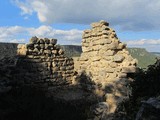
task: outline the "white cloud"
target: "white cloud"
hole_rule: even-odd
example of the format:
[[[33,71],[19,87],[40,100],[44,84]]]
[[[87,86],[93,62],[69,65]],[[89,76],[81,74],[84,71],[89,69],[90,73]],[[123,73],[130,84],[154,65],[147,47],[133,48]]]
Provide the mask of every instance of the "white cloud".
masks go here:
[[[129,47],[144,48],[148,51],[151,52],[159,52],[160,50],[160,39],[142,39],[140,40],[134,40],[124,41],[127,45]]]
[[[148,39],[142,39],[140,40],[133,40],[127,41],[127,44],[131,46],[136,46],[134,45],[138,46],[149,45],[160,45],[160,39],[156,40],[150,39],[146,40]]]
[[[58,39],[59,43],[62,44],[71,44],[75,42],[79,41],[80,44],[82,33],[82,31],[77,29],[66,30],[62,30],[54,29],[50,26],[47,26],[43,25],[37,28],[31,27],[30,28],[18,26],[4,27],[0,27],[0,42],[16,42],[21,43],[28,42],[30,37],[35,36],[44,38],[45,37],[54,38]],[[28,38],[28,40],[24,40],[24,38]]]
[[[14,43],[25,43],[25,39],[12,39],[14,40],[10,40],[9,42]]]
[[[0,41],[6,42],[4,41],[8,42],[7,39],[9,39],[13,37],[14,36],[19,35],[17,34],[22,34],[26,31],[23,27],[17,26],[13,26],[9,27],[0,27]]]
[[[82,30],[75,29],[67,30],[61,30],[55,29],[50,26],[43,25],[41,26],[36,28],[32,27],[27,28],[27,27],[16,26],[6,27],[0,27],[0,42],[6,42],[23,43],[28,43],[30,37],[35,36],[45,38],[43,37],[54,38],[58,39],[58,43],[61,44],[66,44],[79,45],[81,44]],[[140,40],[134,40],[122,41],[126,43],[127,43],[128,47],[138,47],[145,48],[149,51],[160,51],[160,39],[142,39]]]
[[[17,7],[18,5],[21,10],[21,15],[23,15],[27,14],[32,15],[33,11],[32,6],[31,7],[29,3],[28,2],[27,0],[27,2],[23,2],[19,0],[11,0],[17,5]]]
[[[67,30],[63,30],[53,29],[52,27],[43,25],[38,28],[30,28],[29,31],[30,36],[46,37],[53,38],[57,38],[59,40],[63,40],[64,42],[71,41],[81,41],[82,33],[84,31],[76,29]]]
[[[159,21],[160,17],[160,1],[158,0],[126,0],[73,0],[24,0],[15,0],[17,4],[17,6],[21,9],[23,14],[31,15],[34,11],[36,13],[38,18],[41,22],[48,23],[62,22],[67,23],[81,23],[88,24],[94,21],[98,21],[102,19],[109,21],[112,25],[116,25],[120,27],[121,29],[126,30],[142,30],[159,29],[160,23]]]

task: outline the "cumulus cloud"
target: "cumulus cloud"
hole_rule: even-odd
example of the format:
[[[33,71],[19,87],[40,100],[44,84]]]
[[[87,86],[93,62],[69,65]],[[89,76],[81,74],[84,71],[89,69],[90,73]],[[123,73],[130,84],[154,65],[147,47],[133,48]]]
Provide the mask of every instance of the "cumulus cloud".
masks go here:
[[[69,23],[78,23],[88,24],[94,21],[97,21],[103,19],[109,21],[112,25],[119,26],[121,29],[126,30],[144,30],[159,29],[160,23],[159,21],[160,17],[160,1],[158,0],[126,0],[73,0],[24,0],[14,0],[17,5],[21,10],[23,14],[30,15],[34,12],[36,13],[39,20],[44,23],[54,23],[58,22]]]
[[[24,39],[24,38],[28,38],[28,39],[33,36],[42,37],[42,38],[46,37],[53,38],[57,38],[60,44],[71,44],[78,41],[80,42],[81,41],[82,31],[77,29],[65,30],[61,30],[55,29],[50,26],[47,26],[43,25],[37,28],[31,27],[28,27],[30,28],[18,26],[4,27],[0,27],[0,42],[15,42],[22,43],[27,42],[29,41]]]

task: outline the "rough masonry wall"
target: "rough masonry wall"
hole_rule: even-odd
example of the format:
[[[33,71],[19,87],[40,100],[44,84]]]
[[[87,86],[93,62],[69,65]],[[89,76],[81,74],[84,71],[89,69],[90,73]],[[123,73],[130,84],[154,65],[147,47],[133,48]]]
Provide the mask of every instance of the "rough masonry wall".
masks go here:
[[[97,84],[101,84],[103,89],[105,89],[106,95],[106,102],[111,105],[110,106],[110,113],[113,113],[121,99],[125,98],[129,95],[127,87],[126,89],[127,81],[127,73],[131,73],[135,72],[136,68],[136,64],[137,60],[132,58],[127,49],[126,50],[126,45],[120,42],[114,30],[110,28],[109,27],[109,23],[106,22],[102,20],[102,21],[95,23],[91,23],[92,29],[89,30],[85,30],[82,37],[82,49],[83,53],[81,55],[79,59],[80,69],[79,68],[79,73],[85,72],[87,76],[88,76]]]
[[[135,72],[136,59],[133,59],[126,48],[126,45],[120,42],[114,30],[108,27],[108,23],[104,21],[101,21],[97,23],[92,23],[92,29],[90,30],[85,30],[83,34],[82,47],[83,54],[82,52],[80,59],[80,71],[84,71],[91,76],[93,81],[97,83],[100,83],[105,84],[105,82],[112,81],[123,78],[127,78],[127,73],[130,73]]]
[[[30,40],[29,44],[23,45],[19,44],[18,46],[17,55],[22,57],[18,64],[20,64],[17,66],[23,66],[23,68],[28,70],[29,72],[25,74],[24,75],[24,79],[25,77],[27,78],[32,77],[32,81],[28,82],[31,83],[39,83],[37,82],[44,84],[44,83],[48,85],[57,85],[55,86],[62,85],[66,85],[71,83],[72,81],[72,77],[74,73],[74,63],[72,58],[68,58],[64,56],[64,51],[61,49],[56,45],[57,41],[56,39],[50,39],[46,38],[42,39],[43,38],[32,37]],[[29,79],[26,80],[29,81]],[[34,76],[34,80],[33,78]]]

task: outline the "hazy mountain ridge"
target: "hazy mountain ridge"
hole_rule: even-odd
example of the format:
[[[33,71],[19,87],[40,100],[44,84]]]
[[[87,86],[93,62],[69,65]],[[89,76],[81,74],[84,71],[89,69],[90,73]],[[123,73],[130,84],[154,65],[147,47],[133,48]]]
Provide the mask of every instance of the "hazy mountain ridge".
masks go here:
[[[149,65],[154,64],[156,62],[156,58],[157,56],[156,55],[149,52],[144,48],[128,48],[129,52],[132,56],[138,60],[138,66],[144,68],[145,68]]]
[[[69,57],[79,57],[82,52],[82,50],[81,46],[75,45],[61,45],[61,48],[65,51],[65,55]]]

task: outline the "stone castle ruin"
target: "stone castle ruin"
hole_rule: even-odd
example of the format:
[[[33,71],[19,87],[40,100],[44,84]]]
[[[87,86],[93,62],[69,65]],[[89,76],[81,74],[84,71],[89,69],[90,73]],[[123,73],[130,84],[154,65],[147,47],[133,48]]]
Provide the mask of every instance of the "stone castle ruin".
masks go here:
[[[127,73],[134,73],[136,70],[136,66],[137,60],[132,58],[127,49],[125,44],[121,43],[117,37],[116,33],[113,29],[109,28],[109,23],[103,21],[99,21],[101,22],[91,23],[92,29],[84,31],[82,38],[82,53],[79,59],[76,63],[79,67],[74,69],[74,64],[73,59],[64,56],[64,51],[56,45],[57,40],[53,39],[32,37],[30,40],[29,44],[23,45],[19,45],[17,52],[18,56],[25,56],[21,64],[22,64],[30,69],[30,73],[40,73],[39,77],[35,77],[36,81],[35,85],[38,81],[43,84],[58,86],[65,85],[72,85],[74,80],[76,81],[74,72],[77,71],[78,75],[81,75],[83,72],[88,77],[94,82],[96,86],[99,86],[105,97],[105,101],[108,106],[107,114],[114,113],[119,103],[128,98],[130,92],[127,87],[127,86],[130,81],[127,77]],[[31,81],[34,83],[34,80]],[[26,77],[27,79],[27,74]]]

